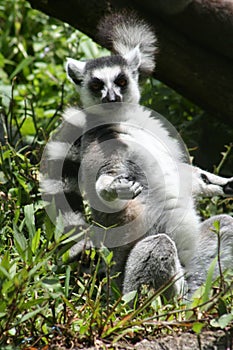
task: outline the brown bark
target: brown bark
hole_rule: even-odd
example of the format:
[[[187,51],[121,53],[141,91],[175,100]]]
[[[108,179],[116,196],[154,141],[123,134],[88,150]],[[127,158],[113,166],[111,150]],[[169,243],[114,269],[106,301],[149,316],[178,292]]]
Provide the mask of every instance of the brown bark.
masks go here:
[[[154,26],[159,42],[159,53],[157,59],[156,77],[208,111],[214,114],[227,123],[233,124],[233,0],[193,0],[182,12],[171,14],[161,8],[163,1],[159,0],[154,1],[150,0],[114,0],[110,1],[94,0],[85,1],[81,0],[29,0],[32,6],[52,16],[67,22],[95,39],[96,26],[101,17],[109,11],[117,8],[128,7],[135,9]],[[172,0],[178,2],[180,0]]]

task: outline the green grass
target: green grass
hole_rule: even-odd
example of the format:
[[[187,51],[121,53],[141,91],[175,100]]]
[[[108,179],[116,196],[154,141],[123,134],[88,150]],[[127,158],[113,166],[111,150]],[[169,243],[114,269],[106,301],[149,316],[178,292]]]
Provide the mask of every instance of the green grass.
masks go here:
[[[1,144],[0,151],[0,349],[11,349],[57,345],[58,350],[63,346],[70,347],[73,342],[78,344],[115,343],[120,340],[135,342],[146,337],[186,330],[191,330],[198,333],[205,328],[213,329],[221,328],[227,331],[232,325],[233,314],[231,286],[232,278],[231,274],[224,275],[212,285],[211,279],[212,267],[210,269],[206,284],[198,291],[191,302],[175,299],[172,303],[164,301],[161,297],[162,290],[155,292],[144,287],[139,297],[131,293],[122,299],[116,291],[113,296],[110,292],[110,286],[114,281],[114,277],[110,277],[110,272],[113,262],[112,254],[106,249],[102,249],[98,258],[96,251],[90,252],[91,271],[85,274],[80,272],[79,261],[70,265],[62,264],[58,251],[67,236],[63,234],[62,224],[58,217],[55,227],[46,215],[45,204],[41,199],[38,181],[39,164],[42,152],[51,132],[59,125],[62,111],[67,104],[79,103],[71,85],[66,81],[63,62],[66,56],[92,58],[106,53],[88,38],[72,28],[31,9],[27,2],[20,0],[3,0],[0,6],[0,73],[2,79],[0,85]],[[144,92],[144,103],[151,107],[158,103],[160,113],[166,110],[167,116],[185,135],[187,139],[196,138],[191,126],[204,115],[202,111],[160,83],[148,80]],[[203,217],[225,212],[232,214],[232,200],[214,198],[200,203],[200,210]],[[108,275],[99,281],[97,273],[101,262],[104,266]],[[155,96],[149,92],[156,88]]]

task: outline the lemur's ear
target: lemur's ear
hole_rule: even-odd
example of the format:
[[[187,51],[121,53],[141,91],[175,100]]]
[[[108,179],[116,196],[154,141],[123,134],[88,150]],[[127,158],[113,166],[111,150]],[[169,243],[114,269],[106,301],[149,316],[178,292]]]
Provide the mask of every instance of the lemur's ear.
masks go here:
[[[84,70],[85,70],[86,62],[76,60],[71,58],[67,58],[66,66],[66,70],[68,78],[76,85],[80,85],[83,80]]]
[[[130,68],[133,72],[138,70],[141,63],[141,56],[139,48],[139,46],[137,46],[124,55],[124,57],[128,64]]]

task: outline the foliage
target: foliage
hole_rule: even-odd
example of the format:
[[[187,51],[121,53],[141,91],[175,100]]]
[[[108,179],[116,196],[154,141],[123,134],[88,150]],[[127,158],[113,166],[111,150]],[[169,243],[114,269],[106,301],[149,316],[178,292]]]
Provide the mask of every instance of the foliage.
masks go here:
[[[233,129],[227,125],[220,122],[216,116],[208,114],[192,103],[178,94],[174,91],[155,79],[150,79],[143,89],[142,99],[145,104],[152,109],[155,110],[165,117],[176,127],[185,143],[188,147],[194,163],[203,168],[213,171],[213,164],[217,164],[221,162],[222,152],[225,152],[225,147],[232,147],[233,133]],[[233,156],[232,151],[221,166],[221,173],[230,176],[233,168]]]
[[[204,327],[228,329],[232,324],[233,314],[230,276],[221,275],[219,280],[212,285],[211,280],[212,266],[205,286],[196,292],[192,301],[186,303],[182,300],[175,300],[172,304],[161,299],[161,290],[156,292],[144,288],[139,296],[130,293],[122,298],[117,293],[115,298],[110,295],[110,283],[114,283],[114,277],[110,277],[109,272],[113,264],[111,252],[103,248],[98,257],[94,251],[90,252],[91,272],[81,275],[79,262],[72,265],[63,265],[58,257],[57,251],[67,236],[63,234],[60,218],[54,227],[45,213],[45,204],[41,199],[38,187],[38,170],[42,150],[50,134],[60,122],[61,111],[68,102],[78,103],[77,97],[65,79],[63,63],[66,56],[91,58],[107,53],[84,35],[70,27],[31,9],[25,0],[3,0],[0,5],[0,112],[1,116],[0,133],[0,231],[0,339],[1,349],[10,349],[45,346],[61,349],[62,345],[70,348],[73,343],[94,344],[107,341],[114,343],[121,339],[136,341],[146,336],[167,333],[180,329],[191,329],[197,333]],[[159,111],[170,119],[180,129],[187,140],[195,139],[195,133],[192,129],[198,119],[202,118],[203,112],[166,87],[153,80],[147,82],[144,92],[144,102],[151,107],[158,106]],[[201,208],[202,215],[207,217],[218,212],[232,212],[231,201],[215,199],[203,201]],[[107,276],[99,280],[96,275],[101,263],[107,271]],[[155,97],[150,93],[156,88]]]

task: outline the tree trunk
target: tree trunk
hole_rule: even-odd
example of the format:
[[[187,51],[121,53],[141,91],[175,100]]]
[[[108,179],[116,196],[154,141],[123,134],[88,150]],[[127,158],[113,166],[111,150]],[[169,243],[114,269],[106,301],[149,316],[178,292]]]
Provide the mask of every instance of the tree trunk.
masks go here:
[[[111,10],[115,10],[124,7],[132,8],[137,11],[147,20],[151,23],[157,33],[159,45],[159,53],[157,57],[157,67],[155,73],[155,77],[170,86],[183,95],[224,121],[233,125],[233,0],[228,0],[143,0],[114,0],[110,1],[98,0],[83,1],[79,0],[28,0],[33,7],[70,24],[87,34],[95,40],[96,26],[102,16]],[[184,8],[178,8],[184,1],[188,3]]]

